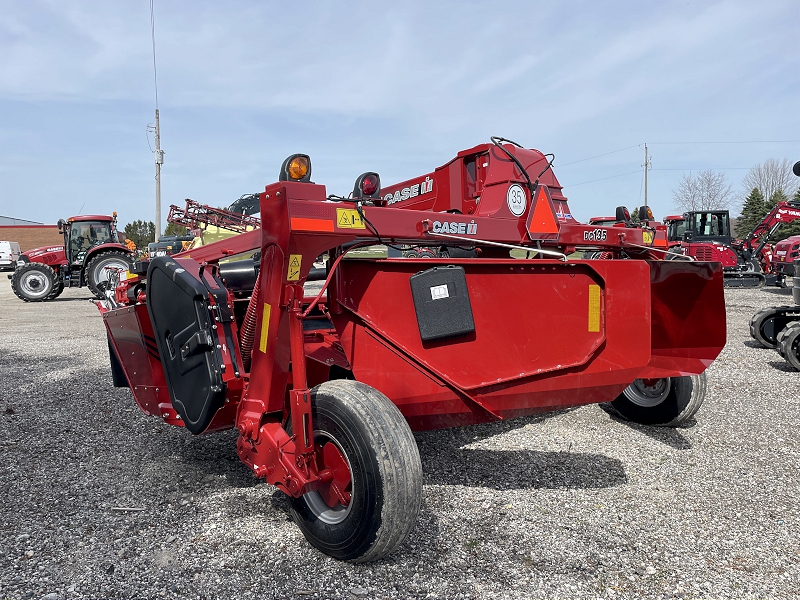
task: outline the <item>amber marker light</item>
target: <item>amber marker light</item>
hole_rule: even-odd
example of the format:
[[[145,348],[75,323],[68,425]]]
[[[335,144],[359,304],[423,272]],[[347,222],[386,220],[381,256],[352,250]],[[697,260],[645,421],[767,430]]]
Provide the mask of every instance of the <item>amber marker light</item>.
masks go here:
[[[280,181],[310,182],[311,170],[311,165],[310,156],[303,154],[295,154],[288,157],[284,162],[281,169],[280,177]]]

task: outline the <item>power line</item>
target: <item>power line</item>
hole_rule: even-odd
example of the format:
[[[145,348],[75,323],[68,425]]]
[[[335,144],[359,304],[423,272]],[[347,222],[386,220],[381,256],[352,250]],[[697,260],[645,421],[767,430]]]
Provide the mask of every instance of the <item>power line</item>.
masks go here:
[[[655,142],[650,144],[667,145],[699,144],[753,144],[776,143],[800,143],[800,140],[762,140],[760,141],[694,141],[672,142]]]
[[[575,161],[561,165],[552,165],[557,168],[562,168],[566,166],[571,165],[590,160],[601,157],[620,152],[630,149],[640,147],[642,144],[636,144],[638,145],[631,146],[617,150],[612,151],[599,155]]]
[[[641,169],[637,169],[637,170],[604,178],[582,182],[576,184],[572,184],[564,185],[565,188],[570,188],[590,183],[607,180],[609,179],[616,178],[628,175],[635,173],[641,173]]]
[[[686,167],[682,168],[660,168],[652,169],[650,170],[663,171],[697,171],[702,169],[695,167]],[[718,170],[722,171],[727,170],[749,170],[752,168],[736,167],[710,167],[709,170]]]

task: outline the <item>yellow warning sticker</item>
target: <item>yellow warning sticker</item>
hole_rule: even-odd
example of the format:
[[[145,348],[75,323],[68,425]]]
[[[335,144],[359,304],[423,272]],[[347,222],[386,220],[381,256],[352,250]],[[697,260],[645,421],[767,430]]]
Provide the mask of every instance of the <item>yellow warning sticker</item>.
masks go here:
[[[365,229],[366,227],[358,211],[354,209],[349,209],[337,208],[337,226],[340,228],[361,229]]]
[[[271,307],[270,305],[265,303],[263,307],[263,312],[261,326],[261,331],[259,349],[262,353],[266,353],[270,323]]]
[[[600,309],[601,299],[600,286],[591,284],[589,288],[588,317],[588,332],[600,332]]]
[[[643,243],[646,244],[652,244],[654,237],[653,233],[645,230],[644,229],[642,233]]]
[[[295,281],[299,280],[302,261],[302,255],[292,254],[289,259],[289,264],[287,272],[287,281]]]

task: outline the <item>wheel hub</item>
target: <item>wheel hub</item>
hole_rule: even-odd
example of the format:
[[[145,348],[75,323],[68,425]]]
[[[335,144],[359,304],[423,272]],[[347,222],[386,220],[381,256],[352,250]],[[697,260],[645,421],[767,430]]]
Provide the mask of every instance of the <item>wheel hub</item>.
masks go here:
[[[30,295],[35,296],[41,295],[46,290],[47,282],[45,275],[41,273],[35,272],[26,275],[21,279],[20,286],[24,292]]]
[[[670,378],[659,378],[655,379],[637,379],[627,388],[623,392],[626,398],[636,405],[647,408],[655,407],[665,400],[669,394],[672,386]]]
[[[350,513],[351,507],[351,496],[353,483],[351,466],[338,441],[329,433],[321,431],[314,431],[317,467],[322,477],[322,481],[317,490],[307,493],[303,497],[309,509],[322,522],[333,525],[344,521]]]

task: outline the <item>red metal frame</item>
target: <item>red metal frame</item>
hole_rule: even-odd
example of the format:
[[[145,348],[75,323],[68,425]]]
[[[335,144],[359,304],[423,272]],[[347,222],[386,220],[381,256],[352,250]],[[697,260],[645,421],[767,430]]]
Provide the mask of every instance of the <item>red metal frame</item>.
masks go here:
[[[314,447],[309,386],[329,379],[334,366],[386,394],[400,409],[413,429],[445,427],[516,417],[559,408],[613,400],[635,379],[701,374],[725,345],[725,314],[720,265],[661,260],[650,230],[638,227],[595,227],[575,222],[552,171],[545,174],[520,215],[513,215],[505,198],[510,186],[526,183],[515,165],[492,145],[481,145],[462,153],[432,174],[382,190],[383,206],[328,201],[325,186],[287,181],[268,185],[260,198],[264,227],[172,257],[190,272],[233,254],[261,248],[260,271],[249,309],[254,317],[254,329],[241,318],[236,336],[253,339],[250,372],[235,373],[226,368],[227,401],[208,429],[238,428],[238,455],[258,475],[294,497],[318,488],[325,498],[341,498],[346,481],[324,449]],[[177,416],[164,405],[170,402],[142,293],[130,302],[127,291],[137,280],[123,282],[117,294],[118,309],[100,302],[104,319],[136,400],[144,411],[176,424]],[[475,324],[474,334],[431,343],[420,340],[409,284],[410,275],[437,265],[458,265],[465,270]],[[388,243],[475,245],[483,258],[342,260],[347,245],[378,240]],[[495,244],[560,251],[584,245],[624,253],[635,260],[567,261],[540,257],[516,261]],[[303,297],[303,284],[316,257],[330,252],[327,292],[313,308],[333,323],[304,331],[303,322],[312,308]],[[506,146],[532,173],[545,163],[542,153]],[[427,180],[425,193],[389,203],[388,197]]]

